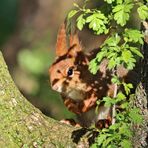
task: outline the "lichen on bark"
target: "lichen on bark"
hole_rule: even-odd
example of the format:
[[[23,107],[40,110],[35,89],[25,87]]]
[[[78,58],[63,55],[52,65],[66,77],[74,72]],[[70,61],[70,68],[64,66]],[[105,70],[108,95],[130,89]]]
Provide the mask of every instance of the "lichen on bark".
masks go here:
[[[1,120],[0,129],[0,147],[16,148],[18,147],[27,148],[33,147],[37,148],[41,147],[50,148],[58,147],[71,148],[75,147],[80,148],[88,148],[90,140],[93,141],[91,135],[92,135],[91,131],[83,128],[76,128],[61,123],[51,118],[44,115],[36,108],[23,96],[15,85],[9,73],[8,69],[4,60],[1,51],[0,53],[0,122]],[[135,133],[133,140],[135,146],[143,147],[147,146],[146,137],[147,139],[148,128],[147,123],[148,125],[148,118],[147,101],[147,97],[145,93],[144,89],[141,84],[137,87],[136,96],[136,100],[135,105],[141,109],[144,120],[143,124],[139,127],[134,129]]]
[[[76,147],[77,144],[73,142],[72,135],[73,131],[78,129],[71,126],[66,125],[59,122],[44,115],[36,108],[23,96],[15,85],[9,73],[1,52],[0,53],[0,122],[1,120],[0,129],[0,146],[3,147],[7,146],[8,147],[16,147],[14,148],[21,147],[51,147],[49,148],[56,147]],[[85,146],[86,148],[88,143],[81,140],[80,144]]]

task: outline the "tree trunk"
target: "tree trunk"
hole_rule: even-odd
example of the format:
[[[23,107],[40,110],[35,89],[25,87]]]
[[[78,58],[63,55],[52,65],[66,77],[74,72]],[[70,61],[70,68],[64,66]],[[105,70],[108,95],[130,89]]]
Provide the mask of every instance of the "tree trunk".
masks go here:
[[[48,148],[57,147],[76,147],[80,146],[85,147],[87,148],[88,146],[87,138],[80,138],[80,140],[75,140],[75,132],[80,129],[60,123],[59,122],[44,115],[40,111],[27,101],[19,91],[15,85],[9,73],[1,52],[0,53],[0,122],[1,120],[0,129],[0,147],[22,147],[26,148],[29,147],[50,147]]]
[[[1,52],[0,53],[0,118],[1,122],[0,127],[0,146],[3,147],[11,147],[9,148],[16,147],[14,148],[21,147],[25,148],[32,147],[43,147],[48,148],[57,147],[72,148],[70,147],[84,148],[88,148],[90,144],[89,142],[93,139],[89,130],[82,128],[76,128],[61,123],[44,115],[36,108],[24,98],[15,85],[9,73]],[[140,83],[137,88],[135,105],[141,109],[141,112],[144,118],[143,125],[134,127],[135,133],[133,140],[134,147],[147,147],[147,143],[148,123],[147,97],[144,89]]]

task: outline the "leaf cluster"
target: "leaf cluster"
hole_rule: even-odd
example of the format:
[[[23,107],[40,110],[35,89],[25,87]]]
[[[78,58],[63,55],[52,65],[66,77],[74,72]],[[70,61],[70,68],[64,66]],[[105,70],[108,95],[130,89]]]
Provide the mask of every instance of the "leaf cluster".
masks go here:
[[[68,20],[72,19],[72,17],[77,16],[76,23],[78,29],[81,31],[86,24],[94,33],[98,35],[103,34],[108,34],[108,37],[101,46],[99,52],[94,59],[90,60],[89,69],[92,74],[95,74],[99,71],[101,62],[105,59],[109,60],[106,68],[112,72],[112,77],[111,82],[117,86],[117,88],[123,87],[125,91],[117,90],[117,94],[113,97],[106,96],[103,99],[96,102],[97,106],[96,111],[99,107],[100,103],[104,103],[105,106],[111,107],[113,106],[121,108],[119,109],[115,109],[115,123],[108,128],[103,129],[99,130],[99,134],[95,142],[92,146],[92,148],[116,148],[120,147],[127,148],[131,148],[132,144],[131,139],[133,135],[131,128],[132,124],[141,124],[143,120],[139,109],[131,105],[133,100],[129,98],[131,91],[133,88],[133,84],[129,83],[126,83],[122,80],[120,78],[117,73],[118,66],[121,66],[128,70],[133,70],[138,58],[143,58],[143,56],[139,49],[140,46],[143,45],[143,40],[144,36],[142,32],[137,29],[128,26],[132,16],[131,14],[133,9],[141,21],[148,19],[148,8],[146,4],[142,1],[128,0],[103,0],[104,3],[96,8],[91,9],[87,8],[87,4],[91,0],[85,0],[82,8],[78,4],[74,4],[75,9],[70,11],[68,15]]]

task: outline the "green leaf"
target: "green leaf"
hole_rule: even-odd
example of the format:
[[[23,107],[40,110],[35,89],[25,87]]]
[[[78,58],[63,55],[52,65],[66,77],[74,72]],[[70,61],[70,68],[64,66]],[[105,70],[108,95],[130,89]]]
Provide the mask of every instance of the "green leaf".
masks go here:
[[[96,57],[97,61],[100,62],[105,56],[107,52],[106,51],[102,51],[98,53]]]
[[[128,95],[133,87],[134,86],[130,83],[126,84],[127,83],[123,83],[124,89],[127,95]]]
[[[144,58],[142,54],[137,47],[130,47],[129,49],[135,54],[139,56],[140,57]]]
[[[128,50],[124,50],[122,53],[122,57],[124,62],[127,63],[128,63],[133,56],[131,52]]]
[[[143,20],[148,19],[148,7],[145,5],[141,5],[137,10],[140,18]]]
[[[86,23],[89,23],[89,28],[93,30],[96,34],[99,34],[109,32],[107,31],[108,29],[106,27],[106,23],[107,25],[108,21],[104,14],[99,11],[95,12],[86,18]]]
[[[110,58],[108,65],[108,69],[110,70],[114,68],[115,68],[116,64],[115,60],[112,58],[111,60]]]
[[[123,0],[116,0],[117,2],[117,4],[122,4],[123,2]]]
[[[127,102],[125,102],[121,104],[121,108],[125,109],[128,108],[129,103]]]
[[[68,19],[72,18],[78,11],[79,10],[71,10],[68,14]]]
[[[132,148],[132,144],[130,140],[123,139],[121,143],[120,143],[122,148]]]
[[[115,102],[115,99],[107,96],[108,97],[103,97],[103,101],[106,102],[103,104],[107,107],[109,107],[114,104],[115,104],[116,100]]]
[[[129,62],[126,66],[127,69],[130,70],[134,70],[132,69],[136,66],[135,65],[136,60],[133,58],[129,59],[134,61],[135,62],[129,61]]]
[[[118,77],[117,76],[113,76],[111,80],[112,83],[117,84],[119,85],[120,83],[120,81]]]
[[[123,121],[125,120],[125,115],[124,117],[123,111],[122,113],[118,113],[116,114],[116,118],[117,120],[122,122]]]
[[[133,84],[129,83],[127,84],[126,84],[128,88],[132,89],[133,88]]]
[[[135,108],[131,109],[129,113],[129,117],[132,119],[130,120],[136,124],[141,124],[143,120],[141,113],[140,115],[140,110],[138,108]]]
[[[119,35],[117,34],[114,35],[110,37],[105,40],[104,45],[107,44],[109,46],[111,46],[116,47],[120,41],[121,39]]]
[[[125,33],[123,34],[125,41],[137,43],[137,42],[141,44],[143,44],[143,39],[144,35],[138,30],[132,29],[125,29]]]
[[[116,99],[117,97],[117,101],[122,101],[126,99],[126,96],[121,92],[118,93]]]
[[[126,123],[122,123],[122,124],[119,128],[119,134],[126,136],[128,138],[132,137],[132,133],[130,129],[128,124]]]
[[[120,123],[116,123],[112,125],[108,128],[112,130],[116,130],[122,125]]]
[[[84,17],[83,19],[84,15],[85,14],[81,14],[77,19],[77,26],[79,30],[82,30],[85,24],[86,23]]]
[[[104,140],[106,140],[107,136],[107,134],[102,134],[97,137],[97,142],[98,146],[101,146]]]
[[[98,148],[98,147],[97,143],[93,143],[95,144],[92,144],[90,148]]]
[[[115,0],[103,0],[105,1],[109,4],[113,3]]]
[[[126,25],[126,23],[129,19],[129,14],[132,8],[133,8],[133,4],[131,3],[126,3],[122,4],[115,6],[113,10],[114,15],[114,19],[118,22],[116,23],[119,24],[122,26]]]
[[[89,69],[91,73],[95,75],[97,72],[99,68],[99,67],[97,63],[96,59],[94,59],[90,61],[89,65]]]

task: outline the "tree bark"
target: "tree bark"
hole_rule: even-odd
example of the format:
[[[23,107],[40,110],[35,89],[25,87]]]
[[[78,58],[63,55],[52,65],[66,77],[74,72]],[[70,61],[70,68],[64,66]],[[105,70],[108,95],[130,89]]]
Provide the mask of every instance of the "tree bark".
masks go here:
[[[1,120],[0,129],[0,147],[16,147],[14,148],[21,147],[25,148],[30,147],[45,147],[49,148],[56,147],[65,147],[63,148],[70,147],[88,147],[88,143],[87,138],[81,138],[80,136],[79,140],[75,140],[75,132],[81,130],[81,129],[76,128],[61,123],[44,115],[36,108],[30,103],[27,100],[20,92],[16,86],[15,85],[9,73],[1,52],[0,53],[0,122]]]
[[[20,92],[14,83],[8,71],[8,69],[4,60],[1,51],[0,54],[0,122],[1,120],[0,129],[0,147],[8,147],[12,148],[13,147],[17,148],[18,147],[27,148],[33,147],[37,148],[42,147],[49,148],[60,147],[69,148],[73,147],[82,148],[88,148],[90,144],[90,141],[93,141],[94,135],[89,130],[82,128],[75,128],[59,122],[42,114],[41,112],[30,103],[27,100]],[[139,126],[134,126],[135,134],[133,138],[133,143],[134,147],[138,147],[139,148],[143,147],[147,147],[148,143],[147,144],[148,128],[148,119],[147,100],[147,96],[144,89],[140,83],[137,88],[136,93],[135,106],[139,107],[144,118],[143,124]]]

